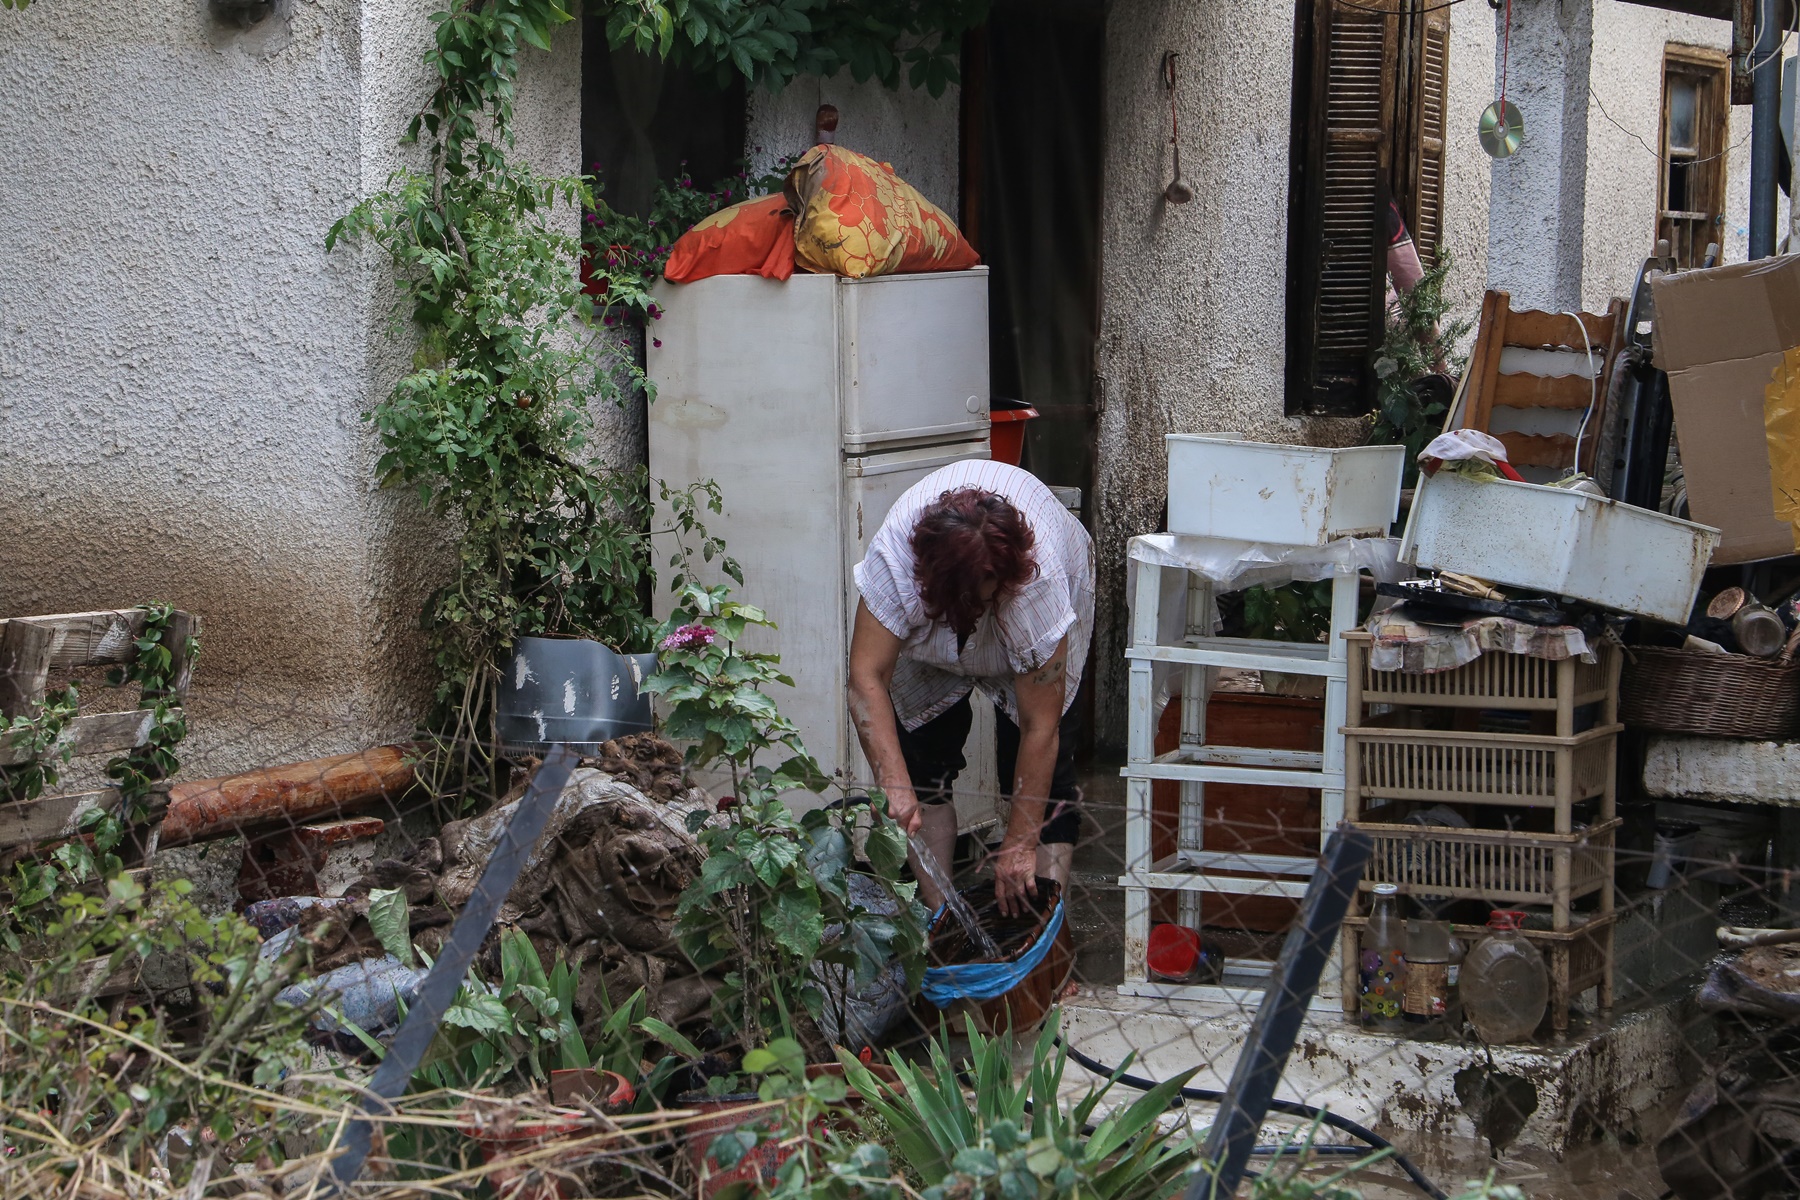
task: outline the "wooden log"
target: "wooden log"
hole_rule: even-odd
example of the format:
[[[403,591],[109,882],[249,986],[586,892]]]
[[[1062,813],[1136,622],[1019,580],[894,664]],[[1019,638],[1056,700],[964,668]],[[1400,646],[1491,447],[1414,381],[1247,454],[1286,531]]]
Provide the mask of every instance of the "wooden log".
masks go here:
[[[413,746],[390,745],[342,756],[261,769],[236,776],[174,784],[158,844],[171,847],[272,824],[293,825],[348,813],[402,795],[414,782]]]

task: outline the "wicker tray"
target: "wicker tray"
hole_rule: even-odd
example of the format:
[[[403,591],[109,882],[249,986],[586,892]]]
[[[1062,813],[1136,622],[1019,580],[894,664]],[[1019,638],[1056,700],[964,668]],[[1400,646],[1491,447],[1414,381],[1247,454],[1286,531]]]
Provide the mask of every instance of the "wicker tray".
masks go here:
[[[1345,728],[1347,767],[1360,804],[1375,799],[1473,803],[1545,807],[1571,803],[1603,794],[1609,785],[1617,725],[1607,725],[1567,738],[1361,726]]]
[[[1736,654],[1719,654],[1658,647],[1634,647],[1627,660],[1621,682],[1620,720],[1631,726],[1664,732],[1757,740],[1782,740],[1800,736],[1800,661],[1784,663]]]
[[[1373,835],[1374,849],[1361,883],[1364,890],[1383,883],[1396,884],[1401,893],[1481,900],[1494,904],[1554,904],[1558,898],[1558,874],[1564,879],[1563,903],[1600,890],[1611,883],[1614,836],[1620,822],[1616,819],[1572,835],[1530,834],[1507,831],[1358,823],[1356,827]]]

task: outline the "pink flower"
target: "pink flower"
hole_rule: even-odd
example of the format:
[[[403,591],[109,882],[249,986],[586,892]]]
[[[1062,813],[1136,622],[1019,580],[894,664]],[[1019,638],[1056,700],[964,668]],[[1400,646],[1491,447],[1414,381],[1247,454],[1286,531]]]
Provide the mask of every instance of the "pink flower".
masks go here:
[[[717,632],[711,628],[697,622],[678,628],[659,643],[662,649],[672,651],[681,651],[696,650],[711,644],[716,640]]]

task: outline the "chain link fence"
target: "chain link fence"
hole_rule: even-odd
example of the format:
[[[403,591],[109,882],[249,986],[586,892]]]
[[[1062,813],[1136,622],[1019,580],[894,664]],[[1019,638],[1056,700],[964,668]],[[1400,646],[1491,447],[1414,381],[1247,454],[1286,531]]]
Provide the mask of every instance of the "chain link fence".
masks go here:
[[[990,864],[1008,815],[1004,797],[963,792],[952,875],[992,948],[951,910],[931,911],[901,835],[860,780],[801,790],[750,765],[696,789],[677,746],[647,731],[564,752],[500,757],[412,742],[204,780],[179,760],[191,623],[153,608],[41,636],[0,627],[9,695],[0,837],[8,895],[0,999],[0,1195],[77,1197],[811,1195],[826,1196],[1302,1196],[1765,1197],[1795,1192],[1800,1132],[1800,948],[1779,810],[1769,805],[1675,805],[1620,791],[1614,825],[1578,801],[1570,834],[1545,854],[1527,813],[1420,803],[1375,812],[1367,833],[1320,844],[1318,792],[1212,784],[1187,807],[1166,787],[1137,802],[1115,763],[1084,764],[1073,861],[1048,864],[1033,904],[1000,913]],[[1261,694],[1241,706],[1264,723],[1314,711],[1302,699]],[[1197,845],[1193,885],[1148,887]],[[1147,858],[1132,859],[1132,822],[1148,822]],[[1635,770],[1629,739],[1613,769]]]

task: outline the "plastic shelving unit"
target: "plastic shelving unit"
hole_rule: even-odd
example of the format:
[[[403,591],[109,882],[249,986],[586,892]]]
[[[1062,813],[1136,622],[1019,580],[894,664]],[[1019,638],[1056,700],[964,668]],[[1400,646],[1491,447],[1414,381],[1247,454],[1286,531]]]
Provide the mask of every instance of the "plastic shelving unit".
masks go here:
[[[1135,591],[1128,650],[1128,762],[1121,772],[1127,782],[1126,865],[1119,882],[1126,892],[1123,995],[1252,1003],[1259,999],[1271,965],[1265,961],[1227,961],[1223,984],[1184,984],[1150,979],[1146,963],[1152,891],[1180,892],[1182,923],[1198,928],[1203,895],[1303,897],[1315,866],[1315,858],[1209,851],[1203,843],[1204,788],[1209,782],[1319,789],[1321,830],[1334,828],[1344,814],[1344,744],[1348,675],[1344,634],[1355,626],[1360,572],[1350,568],[1333,576],[1330,640],[1316,645],[1214,636],[1212,622],[1218,588],[1197,571],[1188,571],[1185,623],[1179,640],[1160,639],[1163,572],[1184,568],[1133,559]],[[1204,716],[1217,669],[1224,666],[1320,677],[1325,681],[1323,750],[1319,752],[1247,748],[1208,743]],[[1180,745],[1175,751],[1155,754],[1155,667],[1170,665],[1182,674]],[[1169,779],[1180,784],[1179,847],[1174,854],[1152,862],[1152,782]],[[1336,1009],[1339,972],[1326,970],[1315,1007]],[[1266,571],[1257,582],[1273,583]]]

